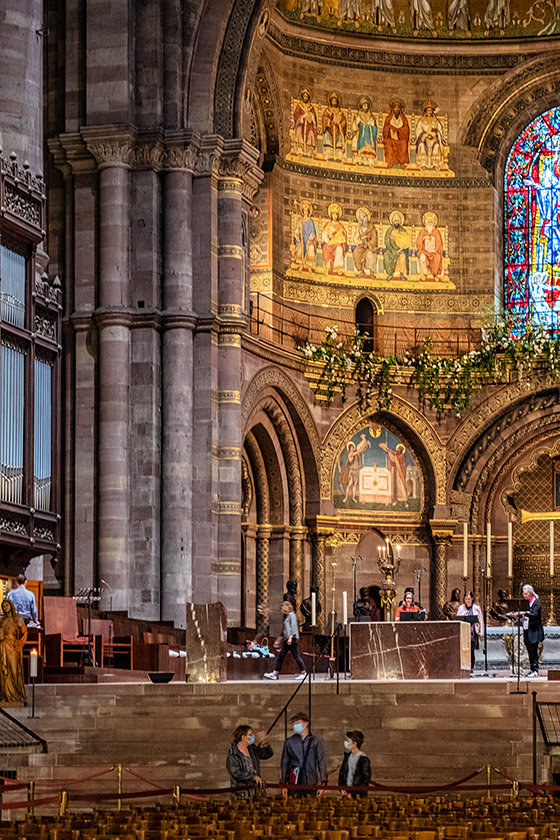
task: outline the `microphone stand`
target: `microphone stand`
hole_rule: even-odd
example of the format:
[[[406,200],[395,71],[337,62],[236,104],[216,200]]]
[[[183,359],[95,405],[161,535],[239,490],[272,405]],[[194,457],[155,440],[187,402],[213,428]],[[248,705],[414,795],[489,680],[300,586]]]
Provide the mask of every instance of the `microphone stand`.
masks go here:
[[[419,567],[421,568],[414,569],[414,574],[416,575],[418,587],[418,602],[421,606],[422,601],[421,596],[421,583],[422,575],[425,570],[424,567]]]

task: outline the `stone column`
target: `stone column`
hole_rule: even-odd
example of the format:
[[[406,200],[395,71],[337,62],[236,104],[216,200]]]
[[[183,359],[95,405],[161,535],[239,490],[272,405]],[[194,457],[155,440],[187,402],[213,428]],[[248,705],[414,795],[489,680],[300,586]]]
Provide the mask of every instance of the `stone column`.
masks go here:
[[[293,525],[290,530],[290,552],[289,575],[290,579],[296,581],[298,585],[298,598],[300,603],[307,595],[303,588],[303,561],[304,541],[307,529],[303,526]]]
[[[97,161],[99,177],[99,307],[96,314],[99,341],[97,481],[97,571],[98,585],[104,579],[112,589],[112,609],[127,609],[129,605],[129,517],[130,510],[129,487],[129,406],[130,338],[131,315],[127,308],[129,304],[129,163],[132,150],[131,138],[127,135],[103,137],[94,128],[87,132],[86,143]],[[106,609],[109,605],[110,592],[105,591],[102,603]]]
[[[270,608],[269,599],[269,561],[270,539],[272,531],[270,525],[258,525],[256,537],[256,584],[257,606],[262,605],[266,605]],[[257,612],[257,631],[268,633],[269,623],[269,619],[268,615],[263,615]]]
[[[195,318],[192,312],[192,229],[191,221],[192,181],[195,150],[178,146],[167,150],[162,159],[166,170],[163,176],[163,281],[162,392],[162,467],[161,600],[161,618],[185,627],[185,604],[192,599],[192,444],[193,422],[193,334]]]
[[[435,621],[444,619],[443,607],[447,599],[447,547],[452,541],[456,522],[449,520],[430,520],[430,524],[434,543],[434,554],[432,568],[433,572],[431,576],[431,588],[432,594],[430,608],[430,615]]]
[[[326,541],[326,534],[316,531],[311,533],[312,563],[311,576],[312,584],[318,588],[318,598],[321,604],[321,612],[317,619],[317,623],[320,630],[323,631],[326,625],[329,607],[327,603],[326,576],[325,565]]]
[[[245,288],[248,260],[248,209],[263,174],[256,166],[258,158],[254,149],[243,141],[225,141],[218,169],[218,413],[218,446],[220,450],[235,451],[237,456],[219,464],[217,513],[219,555],[216,565],[219,587],[219,597],[226,607],[229,623],[237,624],[240,619],[241,597],[241,572],[239,551],[241,526],[241,337],[247,327]]]

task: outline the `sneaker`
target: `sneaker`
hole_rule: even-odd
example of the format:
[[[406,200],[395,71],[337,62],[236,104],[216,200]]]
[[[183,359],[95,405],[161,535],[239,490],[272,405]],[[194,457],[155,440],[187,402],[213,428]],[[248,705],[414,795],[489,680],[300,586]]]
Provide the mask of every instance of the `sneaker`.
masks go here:
[[[307,675],[307,673],[306,672],[298,674],[295,678],[297,680],[304,680]]]
[[[264,678],[266,679],[273,680],[278,680],[278,675],[273,672],[268,672],[264,674]]]
[[[530,678],[539,677],[539,672],[534,670],[532,670],[527,674],[527,678]]]

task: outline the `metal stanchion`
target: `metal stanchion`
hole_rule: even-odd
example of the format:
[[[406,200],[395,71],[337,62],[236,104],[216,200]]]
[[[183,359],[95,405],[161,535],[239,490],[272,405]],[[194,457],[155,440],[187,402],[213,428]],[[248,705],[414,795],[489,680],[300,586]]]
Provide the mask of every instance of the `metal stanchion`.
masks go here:
[[[490,797],[491,795],[491,765],[488,764],[486,768],[487,776],[487,796]]]
[[[173,788],[172,799],[172,803],[174,807],[179,807],[181,800],[181,790],[179,785],[175,785]]]
[[[118,763],[117,768],[117,794],[118,792],[117,808],[120,812],[122,809],[122,765]]]
[[[68,794],[66,790],[60,791],[60,799],[58,813],[59,816],[62,817],[66,815],[68,808]]]
[[[33,802],[35,797],[35,781],[33,780],[28,783],[27,788],[27,797],[28,803],[27,810],[27,814],[33,816],[34,814],[34,806]]]

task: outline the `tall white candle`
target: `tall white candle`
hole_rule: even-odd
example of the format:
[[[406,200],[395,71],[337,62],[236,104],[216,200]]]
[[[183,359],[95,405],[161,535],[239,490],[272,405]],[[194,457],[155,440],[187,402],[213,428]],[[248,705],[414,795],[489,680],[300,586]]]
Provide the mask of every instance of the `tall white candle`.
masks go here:
[[[468,523],[464,521],[463,526],[463,578],[467,579],[468,575]]]
[[[492,565],[491,542],[491,524],[489,521],[487,524],[487,550],[486,567],[486,571],[487,577],[491,577],[492,573]]]
[[[30,653],[29,668],[29,674],[30,678],[37,678],[38,674],[38,652],[36,649],[32,649]]]
[[[549,527],[550,525],[550,576],[553,577],[554,575],[554,520],[550,520]]]
[[[313,627],[316,626],[316,593],[312,591],[311,596],[311,624]]]
[[[513,577],[513,522],[508,520],[508,544],[507,567],[507,574],[509,578]]]
[[[343,590],[343,622],[344,626],[346,626],[348,622],[348,613],[347,596],[347,592]]]

